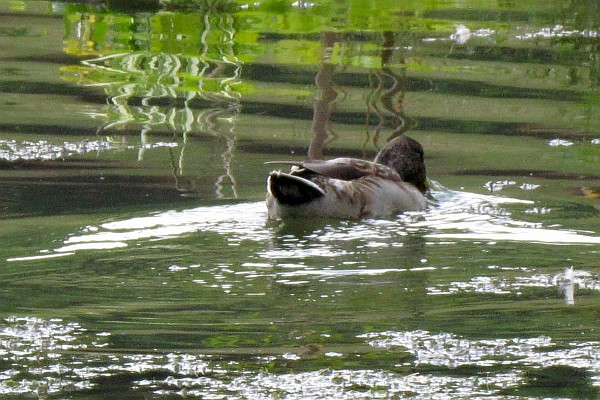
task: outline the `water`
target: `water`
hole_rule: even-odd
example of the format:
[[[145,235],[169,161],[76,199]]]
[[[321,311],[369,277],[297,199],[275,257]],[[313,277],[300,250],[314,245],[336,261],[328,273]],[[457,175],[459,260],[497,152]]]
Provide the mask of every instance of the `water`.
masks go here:
[[[27,1],[0,3],[0,187],[0,279],[0,393],[7,398],[108,399],[112,398],[299,399],[350,399],[365,398],[469,399],[598,398],[600,390],[600,333],[598,329],[600,234],[598,228],[600,158],[598,6],[589,2],[545,3],[447,2],[415,4],[347,2],[146,4],[141,10],[115,2],[99,5]],[[264,194],[269,159],[304,159],[307,153],[371,158],[391,134],[405,131],[424,145],[431,186],[428,210],[383,219],[267,221]]]

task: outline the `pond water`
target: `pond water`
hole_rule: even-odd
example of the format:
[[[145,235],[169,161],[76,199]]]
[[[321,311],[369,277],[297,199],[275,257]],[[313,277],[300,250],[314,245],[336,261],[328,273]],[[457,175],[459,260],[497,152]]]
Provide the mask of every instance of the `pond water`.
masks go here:
[[[600,395],[600,7],[594,1],[377,1],[347,0],[314,2],[268,1],[61,2],[0,0],[0,340],[0,392],[3,398],[120,399],[341,399],[404,398],[427,399],[597,399]],[[428,210],[381,219],[267,221],[264,193],[269,160],[304,159],[308,153],[371,159],[391,135],[404,132],[423,143],[431,186]]]

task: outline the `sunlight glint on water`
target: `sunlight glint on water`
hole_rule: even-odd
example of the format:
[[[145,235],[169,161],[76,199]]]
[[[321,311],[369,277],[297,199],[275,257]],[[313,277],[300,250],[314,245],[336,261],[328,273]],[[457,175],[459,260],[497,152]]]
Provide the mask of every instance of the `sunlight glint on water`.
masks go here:
[[[383,398],[508,400],[598,398],[600,393],[600,338],[596,320],[600,296],[598,211],[599,207],[598,5],[588,1],[505,2],[455,1],[428,2],[300,1],[136,1],[122,10],[120,1],[80,2],[0,1],[0,116],[0,196],[2,308],[0,327],[0,393],[7,398],[45,398],[366,399]],[[264,202],[265,160],[303,157],[318,121],[327,129],[326,157],[375,153],[390,135],[404,128],[424,145],[429,176],[462,193],[433,184],[430,210],[380,220],[267,222]]]
[[[275,392],[286,393],[286,398],[299,399],[306,395],[316,399],[337,398],[387,398],[391,395],[404,395],[419,399],[460,396],[468,394],[470,398],[490,398],[500,390],[517,386],[524,378],[518,373],[489,373],[484,377],[438,376],[434,374],[396,374],[384,371],[339,369],[289,374],[276,374],[264,372],[243,374],[232,378],[227,373],[236,367],[236,362],[225,363],[208,357],[189,354],[146,355],[140,354],[112,356],[99,354],[95,356],[95,366],[85,366],[60,351],[106,347],[106,334],[89,335],[77,324],[26,318],[9,318],[0,332],[0,350],[6,357],[10,353],[17,363],[0,377],[0,392],[4,394],[30,393],[36,391],[41,394],[58,394],[65,390],[93,389],[95,378],[117,373],[142,373],[168,371],[164,378],[141,379],[134,382],[133,389],[151,388],[158,396],[167,394],[214,396],[219,399],[226,392],[231,399],[261,399]],[[463,366],[568,366],[600,373],[600,343],[592,342],[567,344],[557,348],[550,337],[535,337],[527,339],[509,338],[482,340],[468,340],[449,333],[432,334],[426,331],[368,333],[357,336],[375,348],[390,349],[403,349],[415,357],[415,365],[445,366],[452,368]],[[266,357],[258,355],[253,357],[258,365],[300,358],[289,353]],[[17,381],[10,380],[23,369],[28,369],[33,379]],[[36,368],[29,368],[26,356],[36,356]],[[347,354],[331,353],[330,357],[352,357]]]
[[[600,244],[600,237],[566,229],[546,229],[541,224],[515,220],[501,207],[503,203],[531,203],[520,200],[489,195],[480,195],[446,190],[432,193],[436,203],[428,211],[421,213],[409,213],[390,220],[367,220],[332,226],[324,225],[314,233],[307,233],[302,241],[308,240],[310,244],[303,244],[293,238],[286,244],[285,237],[281,246],[270,246],[259,254],[270,261],[282,258],[304,258],[310,256],[330,257],[343,254],[348,251],[339,245],[345,241],[358,241],[357,248],[367,252],[380,246],[393,246],[402,236],[423,232],[428,239],[455,240],[534,242],[552,244]],[[264,202],[220,206],[202,207],[179,211],[156,212],[150,215],[106,223],[99,226],[88,226],[83,231],[66,238],[61,246],[44,255],[32,255],[31,257],[54,257],[58,254],[86,250],[90,251],[126,247],[139,241],[175,239],[202,232],[213,232],[224,236],[231,246],[243,240],[262,242],[272,239],[278,228],[267,225]]]

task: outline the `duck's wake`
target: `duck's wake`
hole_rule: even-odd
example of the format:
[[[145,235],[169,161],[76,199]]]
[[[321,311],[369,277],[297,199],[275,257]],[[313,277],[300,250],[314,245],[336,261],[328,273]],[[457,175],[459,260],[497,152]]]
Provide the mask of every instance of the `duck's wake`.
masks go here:
[[[432,203],[427,211],[404,213],[392,218],[351,221],[317,220],[310,224],[305,220],[295,220],[294,224],[307,228],[291,233],[311,238],[322,247],[319,253],[332,255],[340,242],[356,239],[373,247],[390,245],[404,237],[414,235],[441,242],[473,241],[484,242],[512,241],[559,245],[584,244],[600,244],[600,237],[594,232],[546,227],[542,224],[514,219],[506,205],[533,204],[528,201],[490,195],[483,195],[449,190],[437,185],[431,193]],[[220,234],[232,245],[245,241],[270,243],[275,239],[290,233],[285,224],[266,225],[267,214],[264,202],[248,202],[228,205],[206,206],[177,211],[173,210],[152,213],[145,216],[123,219],[98,225],[87,226],[69,236],[56,249],[45,249],[32,256],[10,258],[9,261],[29,260],[65,256],[78,251],[104,251],[128,247],[141,242],[179,239],[205,232]],[[323,246],[332,248],[325,252]],[[270,247],[269,252],[278,251]]]

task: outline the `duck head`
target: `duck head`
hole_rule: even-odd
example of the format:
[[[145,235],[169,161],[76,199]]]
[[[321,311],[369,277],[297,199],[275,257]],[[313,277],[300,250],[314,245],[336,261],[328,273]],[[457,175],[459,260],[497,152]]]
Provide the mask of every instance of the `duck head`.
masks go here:
[[[388,166],[396,171],[404,181],[412,184],[422,192],[426,192],[427,186],[426,169],[424,161],[424,152],[420,143],[413,139],[404,135],[400,135],[387,143],[378,153],[374,161],[376,163]]]

